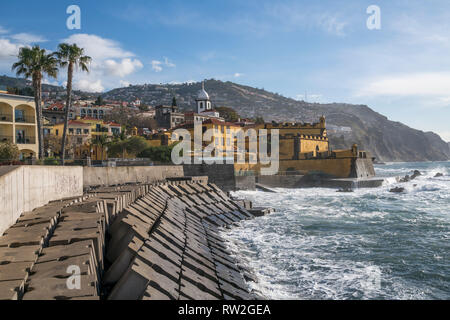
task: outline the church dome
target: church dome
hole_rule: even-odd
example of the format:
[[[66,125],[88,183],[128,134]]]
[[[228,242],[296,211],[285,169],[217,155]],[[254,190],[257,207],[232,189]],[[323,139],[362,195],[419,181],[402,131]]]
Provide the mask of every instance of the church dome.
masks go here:
[[[210,99],[208,94],[205,90],[204,87],[204,83],[202,83],[202,89],[198,91],[197,96],[197,100],[208,100]]]

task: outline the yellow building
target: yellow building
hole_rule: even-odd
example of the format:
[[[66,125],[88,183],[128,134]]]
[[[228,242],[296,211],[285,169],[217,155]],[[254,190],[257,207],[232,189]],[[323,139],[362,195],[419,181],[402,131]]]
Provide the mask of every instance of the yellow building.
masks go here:
[[[107,150],[96,143],[97,137],[104,136],[110,138],[121,133],[121,125],[111,122],[106,122],[103,120],[86,117],[84,118],[78,118],[75,120],[69,120],[68,125],[68,130],[67,134],[68,140],[68,151],[73,153],[68,155],[74,159],[86,159],[86,157],[90,156],[92,160],[107,160]],[[47,128],[49,133],[61,138],[64,130],[64,123],[59,123],[54,125],[48,125]]]
[[[211,119],[202,123],[201,130],[202,136],[208,129],[213,129],[213,135],[211,141],[202,142],[203,150],[207,145],[223,151],[215,154],[216,157],[224,159],[229,158],[227,151],[231,150],[235,169],[238,174],[244,174],[247,170],[259,175],[261,171],[261,163],[256,161],[259,149],[260,138],[259,134],[261,129],[267,129],[268,153],[272,153],[270,142],[272,138],[272,130],[278,130],[279,138],[279,157],[278,174],[296,174],[321,173],[343,178],[350,177],[369,177],[374,175],[372,160],[370,153],[358,150],[357,146],[353,145],[351,149],[345,150],[330,150],[326,127],[325,117],[321,117],[319,122],[311,124],[274,123],[246,126]],[[238,163],[237,132],[241,130],[245,132],[253,128],[258,136],[246,136],[245,143],[245,163]],[[187,124],[179,127],[189,131],[191,138],[191,157],[201,157],[201,152],[195,152],[194,137],[194,124]],[[175,132],[171,132],[172,138],[178,140]],[[249,149],[253,141],[255,150]],[[360,170],[360,166],[367,167],[367,170]]]
[[[4,142],[8,141],[17,145],[20,151],[20,158],[21,160],[33,157],[38,157],[39,149],[38,134],[36,118],[36,111],[34,98],[30,97],[15,95],[0,93],[0,142]]]

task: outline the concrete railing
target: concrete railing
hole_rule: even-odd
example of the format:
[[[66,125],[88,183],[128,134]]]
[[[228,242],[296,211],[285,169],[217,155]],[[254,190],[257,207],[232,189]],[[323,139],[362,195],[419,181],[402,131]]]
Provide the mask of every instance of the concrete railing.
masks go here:
[[[83,176],[83,183],[85,188],[97,186],[106,186],[119,185],[129,183],[152,183],[161,181],[167,178],[175,178],[184,176],[183,166],[134,166],[132,167],[84,167]]]
[[[84,189],[95,186],[103,186],[118,185],[130,183],[153,183],[169,178],[184,177],[183,166],[131,167],[109,167],[53,166],[5,166],[0,168],[0,235],[16,221],[23,213],[45,205],[49,202],[66,198],[81,196]]]
[[[42,206],[51,201],[58,200],[69,197],[81,196],[83,193],[83,167],[19,166],[13,166],[11,167],[0,167],[0,235],[16,221],[22,213],[29,211]]]

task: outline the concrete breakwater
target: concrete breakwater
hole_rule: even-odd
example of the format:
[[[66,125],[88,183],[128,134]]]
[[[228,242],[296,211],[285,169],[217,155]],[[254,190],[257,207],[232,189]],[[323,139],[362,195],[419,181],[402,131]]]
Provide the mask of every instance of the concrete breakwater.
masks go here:
[[[236,222],[254,217],[239,202],[233,201],[213,184],[208,184],[206,179],[177,179],[160,183],[97,188],[86,193],[82,196],[50,203],[45,206],[23,214],[0,238],[0,299],[66,299],[253,299],[257,296],[249,291],[246,282],[254,280],[250,272],[238,264],[228,251],[219,233],[219,228],[229,226]]]

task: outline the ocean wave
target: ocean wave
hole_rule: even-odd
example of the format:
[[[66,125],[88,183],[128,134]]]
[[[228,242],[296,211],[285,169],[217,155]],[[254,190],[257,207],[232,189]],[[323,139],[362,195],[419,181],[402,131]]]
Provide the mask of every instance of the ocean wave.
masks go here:
[[[450,299],[450,254],[442,247],[450,238],[450,180],[448,176],[448,165],[428,163],[418,169],[424,174],[406,183],[399,183],[393,178],[386,178],[383,187],[370,189],[357,189],[351,193],[337,193],[335,189],[318,188],[302,189],[276,189],[277,193],[269,194],[259,191],[238,191],[232,195],[251,200],[257,206],[268,206],[277,209],[274,214],[240,223],[237,228],[222,231],[231,251],[257,275],[258,283],[252,283],[250,287],[273,299]],[[406,174],[411,174],[419,164],[415,164],[398,170]],[[405,192],[399,194],[388,192],[394,186],[405,187]],[[437,172],[443,173],[445,177],[435,177]]]

